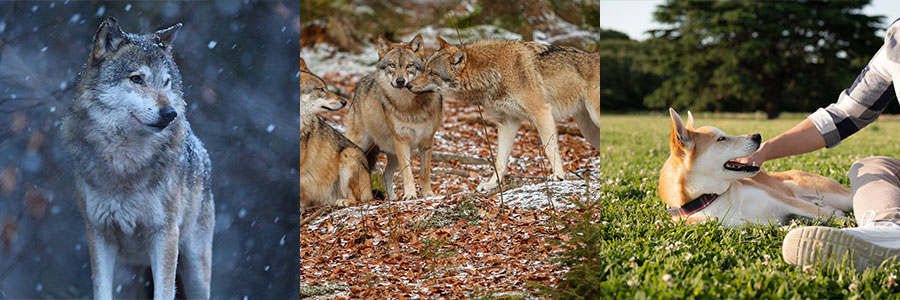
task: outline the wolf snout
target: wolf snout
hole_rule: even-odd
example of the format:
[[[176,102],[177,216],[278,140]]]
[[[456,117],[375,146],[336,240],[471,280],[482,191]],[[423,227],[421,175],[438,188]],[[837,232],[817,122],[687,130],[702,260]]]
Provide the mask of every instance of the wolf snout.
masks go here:
[[[751,140],[752,140],[757,143],[760,143],[761,141],[761,135],[759,133],[755,133],[750,135]]]
[[[405,78],[404,78],[400,77],[402,78],[397,78],[395,82],[396,82],[396,86],[403,87],[406,85],[406,81]]]
[[[341,98],[340,103],[342,107],[346,106],[346,105],[348,101],[346,99],[342,99]]]
[[[177,113],[172,106],[165,106],[159,110],[160,119],[158,123],[153,125],[154,127],[161,128],[165,128],[169,124],[177,117]]]

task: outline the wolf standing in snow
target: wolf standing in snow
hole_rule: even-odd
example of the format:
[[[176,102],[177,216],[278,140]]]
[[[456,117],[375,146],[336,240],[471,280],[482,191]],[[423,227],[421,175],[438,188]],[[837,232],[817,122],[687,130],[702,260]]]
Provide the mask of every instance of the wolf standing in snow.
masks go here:
[[[116,262],[151,266],[155,299],[174,299],[176,267],[184,283],[186,296],[191,299],[208,299],[210,288],[212,244],[215,211],[210,183],[210,162],[204,146],[193,133],[186,119],[181,77],[172,55],[172,43],[181,24],[146,35],[127,34],[122,31],[115,18],[111,17],[102,23],[94,39],[94,45],[85,68],[77,83],[75,100],[63,122],[62,133],[74,169],[76,198],[85,220],[92,268],[93,290],[95,299],[112,299],[114,266]]]

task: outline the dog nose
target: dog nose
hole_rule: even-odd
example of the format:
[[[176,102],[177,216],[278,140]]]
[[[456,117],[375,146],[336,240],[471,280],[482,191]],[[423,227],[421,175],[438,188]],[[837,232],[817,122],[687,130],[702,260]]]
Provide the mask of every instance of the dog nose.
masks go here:
[[[396,80],[396,84],[399,86],[405,86],[406,82],[407,81],[403,78],[397,78]]]
[[[341,99],[340,102],[342,106],[346,106],[347,102],[347,100],[343,99]]]
[[[753,134],[750,136],[753,141],[757,143],[760,143],[761,141],[761,135],[758,133],[754,134]]]
[[[173,107],[169,106],[164,106],[166,107],[161,108],[159,112],[161,119],[161,123],[167,124],[171,122],[177,117],[177,113]]]

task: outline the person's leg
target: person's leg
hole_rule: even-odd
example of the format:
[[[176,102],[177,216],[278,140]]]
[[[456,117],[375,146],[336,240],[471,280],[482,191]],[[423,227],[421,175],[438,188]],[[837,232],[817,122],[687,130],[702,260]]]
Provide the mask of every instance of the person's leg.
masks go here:
[[[855,216],[860,227],[842,229],[819,226],[804,227],[793,230],[786,235],[783,245],[783,255],[786,262],[800,266],[808,265],[821,261],[841,262],[847,254],[851,255],[850,260],[860,272],[871,266],[879,266],[882,262],[900,254],[900,199],[900,160],[888,157],[871,157],[855,162],[849,172]]]

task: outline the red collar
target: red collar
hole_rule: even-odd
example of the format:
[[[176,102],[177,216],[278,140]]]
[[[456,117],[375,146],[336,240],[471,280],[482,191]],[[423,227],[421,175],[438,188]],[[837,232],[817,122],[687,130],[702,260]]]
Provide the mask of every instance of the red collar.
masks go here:
[[[701,210],[708,206],[716,200],[718,196],[717,194],[704,194],[699,197],[687,203],[680,207],[667,207],[667,211],[674,217],[681,217],[688,216]]]

